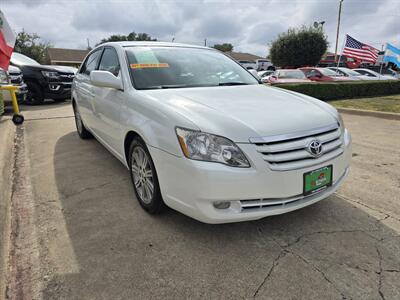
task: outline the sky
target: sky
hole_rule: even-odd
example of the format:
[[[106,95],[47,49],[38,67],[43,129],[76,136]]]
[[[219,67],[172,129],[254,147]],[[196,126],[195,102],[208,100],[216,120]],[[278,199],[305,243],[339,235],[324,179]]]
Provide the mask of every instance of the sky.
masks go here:
[[[218,43],[232,43],[235,51],[252,53],[263,57],[267,55],[270,43],[281,33],[291,28],[312,24],[316,21],[325,21],[324,30],[328,38],[330,51],[334,50],[335,44],[339,0],[248,0],[244,1],[230,0],[188,0],[184,1],[162,0],[157,1],[115,0],[0,0],[0,7],[13,29],[17,32],[23,30],[36,33],[45,41],[49,42],[56,47],[82,49],[87,48],[87,38],[92,47],[103,38],[115,34],[127,34],[132,31],[147,33],[161,41],[170,41],[174,38],[175,42],[203,45],[206,38],[208,47]],[[341,49],[346,33],[363,42],[380,49],[387,41],[400,46],[400,0],[343,0],[342,15],[338,48]]]

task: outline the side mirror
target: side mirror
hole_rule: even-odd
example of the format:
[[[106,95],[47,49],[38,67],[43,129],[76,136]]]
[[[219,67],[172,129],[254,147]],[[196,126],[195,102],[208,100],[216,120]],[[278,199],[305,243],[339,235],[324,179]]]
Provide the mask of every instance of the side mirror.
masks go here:
[[[117,77],[111,73],[107,71],[99,71],[95,70],[97,71],[91,71],[90,76],[91,81],[93,85],[101,87],[113,88],[115,89],[122,90],[123,88],[122,82],[120,78]]]
[[[256,70],[252,69],[247,70],[258,80],[262,80],[261,79],[258,74]]]

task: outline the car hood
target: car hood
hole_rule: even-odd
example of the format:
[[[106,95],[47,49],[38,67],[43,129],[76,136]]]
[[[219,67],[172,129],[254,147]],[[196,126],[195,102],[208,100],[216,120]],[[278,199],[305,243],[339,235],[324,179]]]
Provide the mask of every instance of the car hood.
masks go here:
[[[276,135],[308,130],[328,125],[337,122],[336,116],[338,112],[329,105],[313,98],[293,92],[273,87],[268,87],[264,85],[249,85],[245,86],[209,87],[160,90],[151,90],[143,91],[146,95],[166,104],[177,113],[185,117],[196,125],[199,130],[227,137],[236,142],[248,143],[250,137],[259,137]]]
[[[36,69],[40,71],[54,71],[63,73],[67,73],[74,74],[70,67],[61,66],[53,65],[25,65],[20,67],[21,68],[27,68]]]

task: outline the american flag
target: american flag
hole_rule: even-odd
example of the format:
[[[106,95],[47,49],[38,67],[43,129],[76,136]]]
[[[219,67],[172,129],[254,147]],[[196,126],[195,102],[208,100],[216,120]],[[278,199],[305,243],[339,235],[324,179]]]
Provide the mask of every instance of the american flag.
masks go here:
[[[378,57],[379,50],[373,47],[366,44],[360,42],[348,35],[346,35],[346,41],[344,49],[342,54],[347,56],[348,57],[355,58],[366,62],[375,63]]]

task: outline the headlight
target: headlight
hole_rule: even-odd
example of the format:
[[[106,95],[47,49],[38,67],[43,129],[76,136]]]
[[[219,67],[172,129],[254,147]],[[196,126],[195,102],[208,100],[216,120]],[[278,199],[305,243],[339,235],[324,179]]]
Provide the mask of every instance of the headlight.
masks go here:
[[[176,132],[178,137],[179,143],[185,156],[190,159],[222,163],[234,167],[251,167],[247,159],[243,153],[233,142],[226,138],[198,131],[180,128],[176,128]]]
[[[59,78],[59,74],[58,72],[46,71],[42,71],[43,76],[50,79],[57,79]]]
[[[343,119],[340,113],[338,111],[338,120],[341,132],[343,134],[345,130],[345,127]]]
[[[0,84],[7,84],[9,83],[8,78],[6,72],[2,69],[0,67]]]

